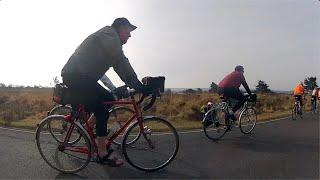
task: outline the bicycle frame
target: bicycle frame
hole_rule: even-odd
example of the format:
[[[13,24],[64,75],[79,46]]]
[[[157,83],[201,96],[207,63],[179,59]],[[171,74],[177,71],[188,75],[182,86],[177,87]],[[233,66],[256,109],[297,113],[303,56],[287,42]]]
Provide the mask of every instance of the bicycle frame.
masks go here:
[[[223,110],[223,111],[227,116],[229,118],[225,119],[228,123],[230,126],[229,120],[230,122],[230,117],[229,119],[230,114],[229,110],[231,107],[230,103],[231,105],[230,99],[227,98],[227,99],[219,103],[219,105]],[[246,100],[242,107],[238,110],[240,110],[240,114],[250,107],[252,106],[250,105],[249,105],[247,100]]]
[[[132,105],[134,109],[134,115],[126,121],[126,123],[110,137],[106,145],[106,148],[110,146],[113,140],[115,140],[119,135],[121,133],[127,128],[134,119],[137,119],[139,123],[140,131],[143,132],[142,116],[141,112],[138,107],[138,104],[132,95],[131,97],[131,101],[115,101],[103,102],[103,104],[110,105]],[[65,149],[75,152],[84,153],[88,154],[88,149],[81,147],[65,147],[65,146],[68,142],[71,136],[71,134],[75,126],[73,122],[77,120],[79,118],[77,117],[73,117],[74,115],[73,114],[65,116],[66,121],[70,122],[72,124],[71,125],[68,130],[67,134],[63,143],[59,145],[59,150],[67,150]],[[85,122],[85,126],[88,128],[86,130],[89,135],[90,142],[91,142],[94,147],[98,147],[94,139],[93,129],[92,128],[89,124],[88,120],[90,118],[86,118]],[[80,105],[77,111],[77,115],[75,116],[79,116],[81,114],[86,114],[85,109],[83,105]]]

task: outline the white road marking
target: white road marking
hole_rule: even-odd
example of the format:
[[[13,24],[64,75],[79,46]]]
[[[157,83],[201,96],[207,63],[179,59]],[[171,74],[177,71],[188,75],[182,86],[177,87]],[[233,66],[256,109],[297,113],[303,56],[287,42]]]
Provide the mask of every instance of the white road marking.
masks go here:
[[[21,130],[23,129],[10,128],[0,127],[0,129],[2,129],[12,131],[18,132],[29,133],[35,134],[35,131]]]

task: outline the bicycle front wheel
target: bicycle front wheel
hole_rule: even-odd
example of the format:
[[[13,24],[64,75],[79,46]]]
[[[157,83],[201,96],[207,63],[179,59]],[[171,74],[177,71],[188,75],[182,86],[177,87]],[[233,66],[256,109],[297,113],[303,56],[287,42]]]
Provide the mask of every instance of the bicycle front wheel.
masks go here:
[[[91,159],[92,150],[90,142],[88,137],[82,129],[79,124],[75,123],[68,123],[68,129],[70,137],[66,138],[68,133],[59,134],[58,132],[54,137],[50,131],[55,130],[52,127],[53,121],[63,121],[64,116],[60,115],[52,115],[44,119],[39,125],[36,132],[36,141],[37,147],[42,157],[48,165],[57,170],[64,173],[75,173],[81,170],[87,166]],[[84,137],[80,140],[75,143],[70,143],[70,139],[73,137],[80,137],[78,136]],[[64,140],[68,143],[63,143]]]
[[[149,117],[144,119],[141,125],[138,121],[131,125],[127,130],[124,136],[122,144],[122,149],[124,156],[130,165],[140,170],[147,171],[155,171],[163,168],[169,164],[175,157],[178,151],[179,147],[179,138],[178,134],[176,130],[167,120],[157,117]],[[135,141],[132,140],[138,137]],[[143,131],[140,131],[142,127]]]
[[[207,137],[212,140],[218,140],[222,138],[226,133],[228,128],[226,122],[224,112],[218,109],[213,109],[209,111],[208,111],[205,116],[203,122],[203,129],[206,136]]]
[[[254,108],[248,107],[250,108],[247,108],[243,111],[241,112],[239,120],[239,127],[242,133],[247,134],[251,133],[255,127],[256,126],[257,118],[256,110]]]

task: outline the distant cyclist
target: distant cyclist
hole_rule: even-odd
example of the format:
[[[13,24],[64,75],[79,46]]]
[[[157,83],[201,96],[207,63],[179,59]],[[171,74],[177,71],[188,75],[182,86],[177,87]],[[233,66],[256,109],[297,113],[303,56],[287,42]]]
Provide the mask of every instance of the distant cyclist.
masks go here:
[[[297,98],[297,99],[300,103],[302,108],[303,106],[303,99],[305,99],[305,89],[303,83],[304,82],[301,82],[294,88],[293,93],[294,97]]]
[[[238,119],[239,114],[238,110],[242,107],[246,100],[244,95],[242,93],[239,88],[242,85],[250,96],[252,95],[249,87],[247,83],[243,74],[244,74],[244,70],[243,66],[237,65],[239,66],[236,66],[234,71],[223,78],[223,80],[218,84],[219,90],[219,94],[224,96],[228,98],[236,99],[238,101],[237,103],[232,109],[233,114],[231,114],[231,119],[236,120]]]

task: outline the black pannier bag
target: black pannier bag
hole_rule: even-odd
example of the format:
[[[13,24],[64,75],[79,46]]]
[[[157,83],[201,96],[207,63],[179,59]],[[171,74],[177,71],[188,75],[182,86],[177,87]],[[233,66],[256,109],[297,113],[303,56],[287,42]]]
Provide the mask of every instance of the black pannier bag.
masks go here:
[[[144,77],[142,80],[143,85],[145,85],[149,87],[149,88],[153,90],[151,91],[156,91],[160,93],[163,93],[164,92],[165,82],[165,77],[163,76],[159,76],[157,77]]]
[[[70,93],[68,88],[65,84],[61,83],[57,84],[56,84],[54,89],[53,90],[53,101],[59,104],[66,105],[66,104],[70,104],[71,102],[71,93]]]

